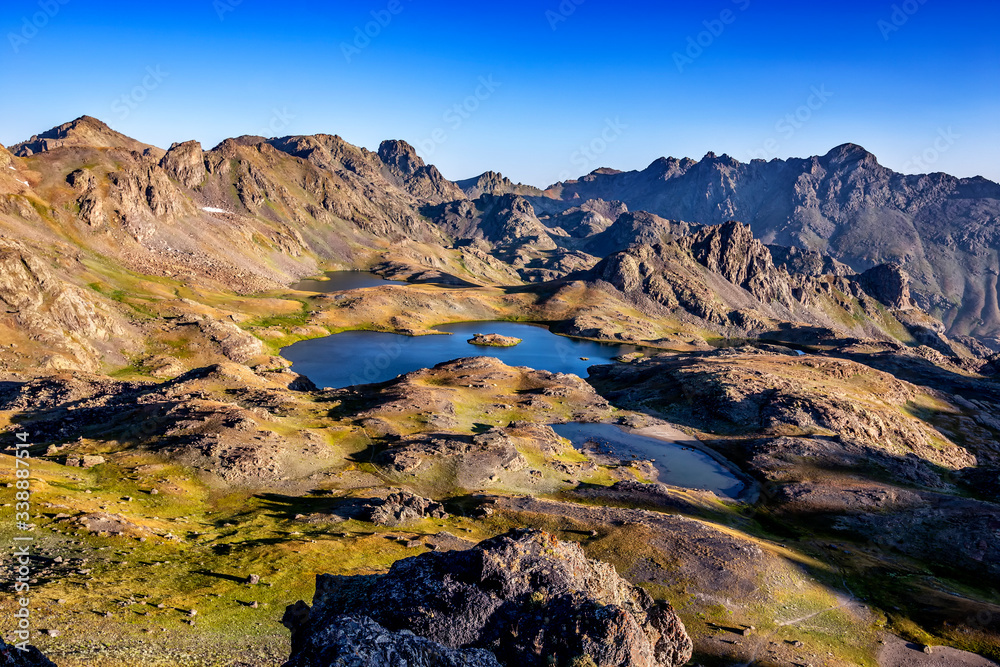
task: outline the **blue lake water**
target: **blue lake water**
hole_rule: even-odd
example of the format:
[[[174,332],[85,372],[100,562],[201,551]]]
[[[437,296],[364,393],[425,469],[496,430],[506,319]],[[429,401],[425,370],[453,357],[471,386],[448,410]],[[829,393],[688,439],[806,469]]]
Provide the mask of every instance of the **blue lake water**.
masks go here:
[[[607,344],[558,336],[550,332],[546,327],[521,323],[499,322],[472,322],[437,326],[436,329],[453,335],[408,336],[381,332],[359,331],[344,332],[326,337],[298,342],[282,350],[282,355],[293,363],[292,370],[308,377],[320,387],[341,387],[386,381],[399,375],[454,359],[476,356],[494,356],[509,365],[587,376],[589,366],[611,363],[614,357],[639,350],[636,346]],[[514,347],[507,348],[475,346],[466,342],[476,333],[493,333],[521,338],[523,342]]]
[[[703,451],[663,439],[629,432],[613,424],[593,423],[568,423],[551,426],[556,433],[570,440],[576,448],[590,441],[614,451],[618,458],[629,459],[633,453],[640,459],[653,461],[659,473],[659,481],[669,485],[713,491],[717,496],[736,499],[745,488],[745,484],[724,465]]]
[[[323,293],[327,293],[385,285],[401,285],[406,283],[399,281],[389,281],[371,272],[359,271],[331,271],[325,273],[326,280],[307,279],[299,282],[291,287],[296,290]]]

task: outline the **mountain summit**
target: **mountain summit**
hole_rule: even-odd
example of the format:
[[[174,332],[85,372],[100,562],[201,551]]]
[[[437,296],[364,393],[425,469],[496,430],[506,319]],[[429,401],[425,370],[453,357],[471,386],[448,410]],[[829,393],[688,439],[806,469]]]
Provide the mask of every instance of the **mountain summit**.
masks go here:
[[[84,115],[72,121],[65,123],[33,137],[10,148],[14,154],[22,157],[63,147],[119,148],[142,153],[148,151],[152,154],[162,156],[163,150],[151,145],[142,143],[112,129],[105,123],[90,116]]]

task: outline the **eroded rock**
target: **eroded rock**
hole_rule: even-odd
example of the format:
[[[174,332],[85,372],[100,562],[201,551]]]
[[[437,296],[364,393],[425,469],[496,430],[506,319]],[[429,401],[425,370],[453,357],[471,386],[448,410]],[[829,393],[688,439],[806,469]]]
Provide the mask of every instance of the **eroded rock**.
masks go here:
[[[628,667],[676,667],[690,659],[693,646],[679,618],[668,604],[654,601],[647,593],[623,580],[610,565],[587,559],[580,547],[539,531],[520,530],[486,541],[467,551],[442,553],[432,552],[396,562],[386,575],[367,577],[319,576],[312,612],[293,629],[291,666],[316,665],[320,648],[313,639],[342,623],[343,616],[368,616],[388,630],[409,632],[452,648],[478,648],[490,650],[503,666],[540,667],[555,659],[560,665],[589,659],[595,664]]]

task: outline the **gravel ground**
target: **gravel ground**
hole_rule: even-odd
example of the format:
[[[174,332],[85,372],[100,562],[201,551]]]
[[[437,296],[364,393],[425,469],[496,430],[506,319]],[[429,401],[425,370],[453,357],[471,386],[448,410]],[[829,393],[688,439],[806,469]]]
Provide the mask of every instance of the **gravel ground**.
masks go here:
[[[923,646],[915,644],[894,636],[886,638],[886,643],[880,651],[878,657],[879,667],[997,667],[997,663],[975,654],[947,647],[934,647],[931,654],[923,653]]]

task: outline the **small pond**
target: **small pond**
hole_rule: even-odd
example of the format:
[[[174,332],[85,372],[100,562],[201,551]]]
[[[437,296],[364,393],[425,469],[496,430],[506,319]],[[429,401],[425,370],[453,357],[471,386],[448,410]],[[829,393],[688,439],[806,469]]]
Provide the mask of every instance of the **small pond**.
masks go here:
[[[590,441],[613,451],[617,457],[627,461],[633,453],[640,459],[653,461],[659,473],[659,481],[666,484],[689,488],[710,490],[720,497],[737,499],[745,488],[744,483],[724,465],[708,454],[698,449],[665,439],[630,432],[613,424],[593,423],[568,423],[551,426],[557,434],[568,439],[578,448]]]
[[[404,282],[387,280],[376,274],[364,271],[332,271],[324,273],[326,280],[310,279],[303,280],[293,285],[291,289],[321,293],[329,293],[377,286],[386,285],[398,285],[407,284]]]

